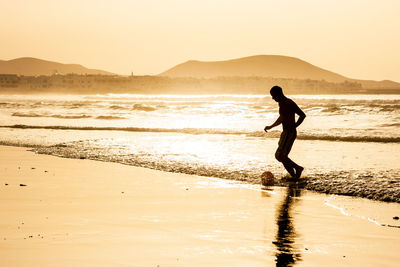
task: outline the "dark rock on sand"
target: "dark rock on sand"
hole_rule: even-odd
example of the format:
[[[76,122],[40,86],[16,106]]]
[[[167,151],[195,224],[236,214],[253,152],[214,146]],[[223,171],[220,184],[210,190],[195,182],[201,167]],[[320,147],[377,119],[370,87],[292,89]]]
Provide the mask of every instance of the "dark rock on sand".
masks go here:
[[[395,220],[399,220],[399,217],[398,216],[394,216],[393,219]]]
[[[28,185],[22,184],[19,185],[22,186],[26,186]]]

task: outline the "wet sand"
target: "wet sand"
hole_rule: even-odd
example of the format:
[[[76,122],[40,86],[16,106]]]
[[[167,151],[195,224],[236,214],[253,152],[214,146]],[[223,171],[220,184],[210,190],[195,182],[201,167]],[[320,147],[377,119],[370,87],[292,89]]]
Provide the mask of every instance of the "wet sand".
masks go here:
[[[311,192],[293,187],[286,188],[274,187],[264,190],[257,186],[242,184],[225,180],[170,173],[112,163],[87,160],[67,159],[31,153],[24,148],[0,146],[0,251],[1,265],[8,266],[266,266],[282,265],[325,266],[397,266],[400,260],[400,230],[398,221],[391,218],[400,215],[400,205],[395,203],[384,203],[349,197],[335,197]]]

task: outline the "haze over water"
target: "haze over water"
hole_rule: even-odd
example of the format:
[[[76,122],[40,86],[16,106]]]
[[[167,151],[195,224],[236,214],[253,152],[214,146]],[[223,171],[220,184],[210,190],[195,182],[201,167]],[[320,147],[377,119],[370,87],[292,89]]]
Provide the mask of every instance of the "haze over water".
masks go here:
[[[284,175],[284,168],[274,159],[280,128],[267,134],[263,132],[264,126],[273,122],[277,117],[278,105],[268,96],[258,95],[248,96],[233,95],[195,96],[173,95],[110,95],[74,96],[2,96],[0,100],[0,134],[3,144],[34,146],[37,152],[76,158],[89,158],[163,170],[245,181],[249,183],[259,183],[260,173],[271,170],[278,178]],[[298,137],[290,156],[306,168],[304,173],[306,188],[318,191],[358,196],[387,201],[400,202],[400,169],[397,162],[400,157],[400,95],[347,95],[305,96],[291,96],[306,113],[308,117],[298,130]]]

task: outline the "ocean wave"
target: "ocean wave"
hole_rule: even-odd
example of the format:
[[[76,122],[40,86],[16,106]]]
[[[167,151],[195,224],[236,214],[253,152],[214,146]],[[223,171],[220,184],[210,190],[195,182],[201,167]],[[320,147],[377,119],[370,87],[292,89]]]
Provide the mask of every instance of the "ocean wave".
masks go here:
[[[87,115],[62,115],[58,114],[50,115],[41,114],[33,113],[24,113],[16,112],[12,114],[12,116],[21,117],[35,117],[39,118],[42,117],[47,118],[51,118],[70,119],[78,119],[87,118],[91,118],[91,116]]]
[[[44,116],[39,114],[33,113],[27,113],[15,112],[11,114],[13,115],[11,116],[20,117],[42,117]]]
[[[154,107],[149,105],[141,104],[134,104],[132,108],[132,110],[137,110],[150,112],[148,111],[155,111],[157,108]]]
[[[31,143],[33,142],[21,141],[17,140],[17,141],[4,140],[0,140],[0,145],[5,146],[23,147],[35,148],[39,148],[44,146],[40,144]]]
[[[132,105],[129,103],[125,103],[121,104],[114,104],[108,107],[109,109],[116,110],[134,110],[145,111],[150,112],[148,111],[153,111],[157,110],[157,108],[151,105],[143,104],[139,104],[137,103]]]
[[[114,150],[109,147],[99,146],[90,141],[86,142],[80,141],[78,142],[65,143],[52,146],[35,148],[34,151],[38,153],[70,158],[87,159],[119,163],[164,171],[211,177],[216,177],[225,179],[241,181],[254,184],[260,184],[260,180],[261,175],[266,169],[266,165],[252,166],[244,167],[238,162],[237,166],[234,164],[223,165],[213,164],[208,164],[191,160],[185,160],[181,157],[173,158],[167,157],[163,154],[133,153],[126,153],[126,150],[118,148]],[[400,170],[387,170],[381,171],[377,170],[373,171],[367,170],[356,172],[349,170],[322,171],[318,169],[307,169],[307,175],[301,179],[300,186],[306,189],[329,194],[347,195],[360,197],[383,201],[394,202],[400,203],[400,180],[399,178]],[[287,186],[289,180],[275,178],[275,184],[281,186]],[[267,169],[279,176],[279,171],[268,165]]]
[[[399,143],[400,141],[400,137],[393,137],[371,136],[349,136],[327,135],[309,135],[303,134],[305,135],[300,135],[299,134],[298,139],[303,140],[315,140],[332,141],[353,142],[369,142],[388,143]]]
[[[97,116],[96,119],[103,120],[117,120],[126,119],[125,117],[115,116],[108,116],[102,115],[104,116]]]
[[[78,119],[87,118],[91,118],[91,116],[87,115],[50,115],[52,116],[48,116],[54,118],[69,119]]]
[[[39,129],[62,130],[102,131],[116,131],[139,132],[164,133],[173,133],[196,134],[234,135],[242,135],[248,137],[273,138],[277,138],[281,135],[279,131],[273,131],[266,133],[262,131],[255,131],[249,132],[237,130],[223,129],[199,128],[155,128],[133,127],[103,127],[81,126],[67,126],[55,125],[51,126],[31,125],[15,124],[17,125],[0,125],[0,128],[25,129]],[[300,140],[306,140],[348,142],[367,142],[390,143],[400,143],[400,137],[367,136],[355,136],[314,134],[300,133],[296,138]],[[97,119],[126,119],[122,117],[110,116],[98,116]]]
[[[9,102],[0,102],[0,108],[19,108],[24,106],[25,105],[21,103]]]
[[[382,124],[379,126],[384,127],[400,127],[400,123],[390,123],[386,124]]]
[[[113,105],[109,106],[109,109],[118,110],[123,110],[128,109],[124,106],[118,105]]]
[[[374,113],[381,112],[394,112],[400,110],[400,106],[399,101],[354,101],[350,102],[348,101],[344,101],[340,103],[332,103],[330,99],[329,101],[325,102],[313,102],[309,103],[309,101],[299,101],[299,106],[304,110],[309,111],[313,111],[315,110],[320,112],[325,113],[339,114],[345,112],[359,113],[370,112]]]
[[[171,101],[208,101],[206,102],[215,101],[233,101],[237,102],[242,101],[255,101],[265,99],[270,99],[270,96],[260,95],[203,95],[205,94],[197,95],[181,95],[177,94],[171,95],[166,95],[130,94],[111,94],[99,95],[93,95],[85,96],[86,99],[95,100],[125,100],[137,100],[152,101],[159,100],[166,101],[164,100]]]
[[[54,106],[62,106],[63,108],[70,109],[76,109],[84,107],[86,108],[94,105],[98,103],[94,102],[90,102],[88,101],[82,102],[69,102],[71,101],[65,103],[61,103],[63,104],[54,103]]]
[[[322,112],[331,113],[336,113],[343,110],[341,108],[340,106],[331,106],[329,107],[324,108],[320,111]]]
[[[16,112],[12,114],[12,116],[21,117],[43,118],[49,118],[70,119],[78,119],[93,118],[92,116],[81,114],[83,115],[65,115],[55,114],[51,115],[32,113],[24,113]],[[104,120],[114,120],[127,119],[125,118],[126,117],[101,115],[101,116],[94,117],[95,119]],[[29,127],[35,128],[40,127],[42,126],[32,126],[18,125],[14,125],[9,128],[31,128]],[[49,127],[45,126],[44,125],[45,129],[58,129],[63,130],[66,128],[61,128],[57,126],[54,127],[50,126]],[[81,128],[74,128],[71,130],[78,130]],[[84,130],[86,129],[81,129]]]

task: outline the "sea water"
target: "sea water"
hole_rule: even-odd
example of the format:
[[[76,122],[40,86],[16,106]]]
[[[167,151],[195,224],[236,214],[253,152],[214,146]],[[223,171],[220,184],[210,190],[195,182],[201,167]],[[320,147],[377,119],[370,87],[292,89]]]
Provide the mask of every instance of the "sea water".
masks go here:
[[[257,95],[150,95],[109,94],[105,95],[42,96],[36,95],[0,95],[0,144],[30,146],[37,152],[65,157],[102,160],[162,170],[244,181],[248,183],[259,183],[261,172],[271,171],[279,178],[285,175],[285,170],[274,157],[281,128],[277,127],[265,134],[262,128],[273,123],[278,117],[278,105],[269,96]],[[298,129],[298,137],[290,154],[294,161],[305,167],[304,174],[305,188],[321,192],[356,196],[385,201],[400,202],[400,95],[294,95],[288,97],[294,100],[307,115],[305,121]]]

